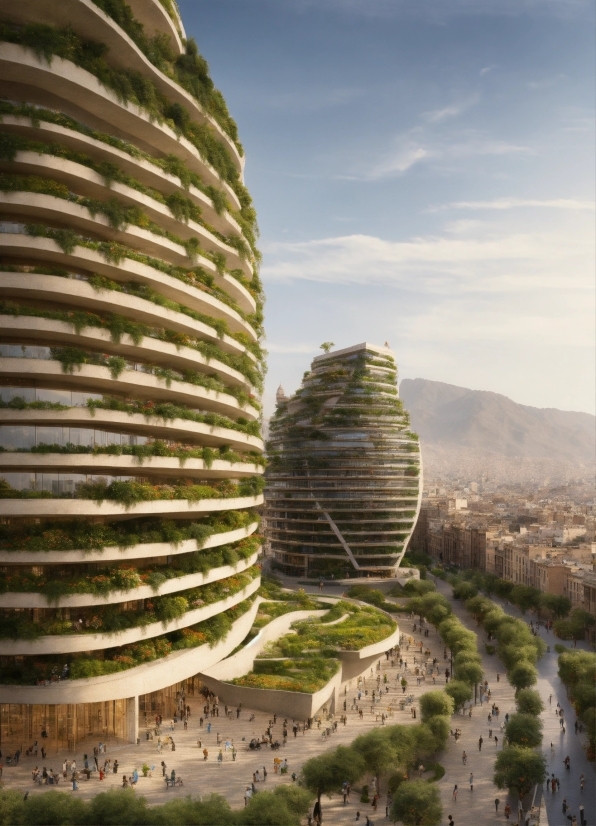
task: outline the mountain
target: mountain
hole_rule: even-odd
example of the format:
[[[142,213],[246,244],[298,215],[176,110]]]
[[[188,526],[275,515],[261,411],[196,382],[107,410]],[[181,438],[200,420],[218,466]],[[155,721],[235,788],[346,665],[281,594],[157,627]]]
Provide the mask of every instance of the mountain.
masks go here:
[[[548,467],[544,463],[563,466],[567,474],[574,466],[583,476],[583,471],[593,469],[596,458],[596,417],[587,413],[563,411],[551,408],[542,409],[518,404],[503,395],[486,391],[478,391],[425,379],[404,379],[400,385],[400,396],[410,414],[413,428],[419,433],[423,447],[431,460],[441,457],[448,462],[451,454],[455,465],[487,457],[525,464],[528,470],[539,465],[541,471]]]

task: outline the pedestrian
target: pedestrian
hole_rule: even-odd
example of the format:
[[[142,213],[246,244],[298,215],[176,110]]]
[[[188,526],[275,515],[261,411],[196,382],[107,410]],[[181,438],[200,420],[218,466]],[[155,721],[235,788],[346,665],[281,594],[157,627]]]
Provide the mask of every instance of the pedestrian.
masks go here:
[[[479,751],[481,751],[483,742],[483,739],[480,735],[478,743]]]
[[[580,776],[580,789],[583,793],[585,782],[585,778],[583,772]]]
[[[473,782],[474,784],[473,777],[473,773],[470,773],[469,781],[470,787],[470,791],[473,792]]]
[[[467,754],[465,750],[464,750],[462,754],[462,759],[463,765],[466,765],[467,763]]]
[[[495,734],[494,739],[496,748],[497,746],[498,748],[498,738]]]
[[[504,814],[507,821],[509,820],[511,809],[509,804],[506,804],[504,808]]]
[[[453,819],[452,815],[449,815],[448,818],[448,826],[455,826],[455,822]]]
[[[564,798],[562,804],[562,810],[563,814],[566,814],[568,806],[567,803],[566,798]]]
[[[166,765],[164,761],[161,761],[162,773],[162,777],[165,777],[166,775]]]
[[[452,795],[454,801],[456,802],[457,800],[458,788],[457,784],[455,784]]]
[[[498,814],[498,810],[500,802],[500,798],[496,798],[494,802],[495,804],[496,814]]]
[[[580,826],[587,826],[587,822],[585,818],[585,808],[583,803],[580,803],[579,806],[580,822]]]

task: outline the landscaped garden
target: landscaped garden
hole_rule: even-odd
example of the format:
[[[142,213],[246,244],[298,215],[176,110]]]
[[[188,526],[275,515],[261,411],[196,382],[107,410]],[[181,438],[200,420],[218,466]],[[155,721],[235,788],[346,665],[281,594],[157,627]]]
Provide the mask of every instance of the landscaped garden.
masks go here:
[[[324,617],[307,619],[294,623],[291,632],[268,644],[255,661],[253,670],[248,674],[232,680],[233,684],[246,687],[314,693],[323,687],[340,668],[339,651],[356,651],[387,638],[394,632],[397,626],[387,615],[371,607],[360,607],[345,601],[340,601],[333,606]]]

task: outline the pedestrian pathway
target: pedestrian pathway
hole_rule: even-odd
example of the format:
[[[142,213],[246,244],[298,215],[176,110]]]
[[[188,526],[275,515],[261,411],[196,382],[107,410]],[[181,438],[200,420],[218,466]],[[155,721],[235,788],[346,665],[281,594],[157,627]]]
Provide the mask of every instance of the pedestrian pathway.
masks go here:
[[[554,649],[555,644],[562,642],[552,632],[541,628],[540,635],[551,649],[538,662],[539,678],[536,686],[545,704],[545,710],[541,716],[544,725],[543,752],[547,758],[549,775],[553,774],[561,781],[558,792],[546,791],[544,798],[550,826],[569,826],[567,815],[575,816],[580,824],[579,805],[583,802],[587,826],[596,826],[596,765],[586,759],[587,736],[585,732],[581,734],[575,732],[576,715],[565,688],[558,676],[558,655]],[[493,601],[511,615],[527,621],[518,608],[493,597]],[[565,730],[564,734],[556,713],[558,702],[564,712]],[[579,641],[576,647],[589,651],[589,643]],[[564,768],[564,758],[570,756],[570,771]],[[580,786],[580,774],[585,776],[585,786],[582,793]],[[561,809],[564,798],[569,808],[565,815]]]
[[[371,709],[371,690],[377,691],[377,671],[368,675],[362,700],[363,718],[351,707],[358,690],[355,681],[343,686],[340,706],[334,719],[338,722],[346,702],[346,725],[339,723],[337,730],[327,739],[323,738],[324,724],[293,737],[292,720],[288,720],[288,743],[275,752],[266,747],[256,752],[248,748],[249,741],[264,734],[272,715],[243,708],[238,720],[234,710],[229,719],[224,716],[224,703],[220,702],[219,717],[210,717],[211,731],[207,732],[207,718],[203,727],[198,727],[205,700],[200,696],[186,696],[191,712],[187,731],[180,722],[170,731],[164,721],[162,733],[173,737],[176,748],[157,753],[157,740],[146,741],[142,724],[140,745],[110,742],[103,758],[118,759],[118,774],[109,773],[102,782],[94,775],[90,781],[81,780],[76,795],[88,799],[101,791],[121,786],[123,773],[130,777],[135,767],[141,776],[142,763],[154,768],[148,778],[140,776],[136,790],[154,804],[165,802],[174,796],[215,794],[223,794],[234,808],[242,806],[246,787],[253,779],[253,773],[266,767],[268,775],[266,781],[257,784],[257,788],[273,788],[280,783],[292,783],[291,774],[299,771],[304,762],[328,748],[350,743],[355,737],[381,724],[380,715],[393,707],[388,723],[412,724],[420,721],[419,714],[414,719],[410,705],[399,711],[399,700],[404,697],[398,681],[404,675],[383,656],[380,673],[382,682],[386,674],[388,691],[383,693],[383,699]],[[16,788],[36,795],[55,787],[33,785],[31,773],[35,766],[60,772],[64,758],[73,759],[72,753],[51,753],[46,760],[22,757],[18,766],[4,767],[3,779],[7,788]],[[433,687],[431,679],[418,685],[412,669],[415,650],[402,652],[409,665],[407,693],[416,697]],[[443,647],[434,629],[428,638],[418,637],[442,663]],[[184,783],[183,787],[166,788],[160,764],[163,759],[169,774],[173,768]],[[93,747],[98,743],[90,740],[78,745],[75,756],[79,770],[83,764],[83,754],[88,753],[92,764]],[[224,747],[226,739],[232,740],[237,751],[236,760],[232,759],[232,752],[223,750],[221,763],[217,758],[220,747],[216,741],[219,732]],[[275,757],[288,760],[289,770],[286,775],[274,774],[273,763]],[[279,716],[273,727],[273,737],[281,742],[283,721]],[[411,622],[402,623],[402,630],[410,637]],[[70,790],[70,783],[60,782],[58,790]],[[352,821],[355,812],[348,818],[335,820],[337,824]],[[208,748],[208,760],[203,760],[203,748]],[[336,589],[329,589],[329,594],[339,595]]]

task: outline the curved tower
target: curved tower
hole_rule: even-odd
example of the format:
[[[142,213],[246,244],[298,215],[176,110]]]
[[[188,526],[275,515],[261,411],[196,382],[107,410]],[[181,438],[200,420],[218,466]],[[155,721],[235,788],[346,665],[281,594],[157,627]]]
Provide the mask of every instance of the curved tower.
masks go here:
[[[173,714],[178,692],[196,689],[195,675],[229,653],[245,636],[255,614],[254,598],[260,579],[256,508],[262,501],[260,418],[262,297],[257,268],[255,213],[243,181],[244,156],[235,125],[192,38],[187,40],[173,0],[25,0],[2,6],[0,22],[0,639],[0,749],[46,737],[55,746],[74,748],[83,736],[136,738],[139,715]]]
[[[391,575],[403,557],[419,511],[422,487],[419,437],[409,429],[409,417],[397,395],[397,366],[390,348],[364,343],[316,357],[295,396],[279,403],[270,423],[266,500],[267,537],[277,565],[290,574],[308,575],[363,576],[370,574]]]

